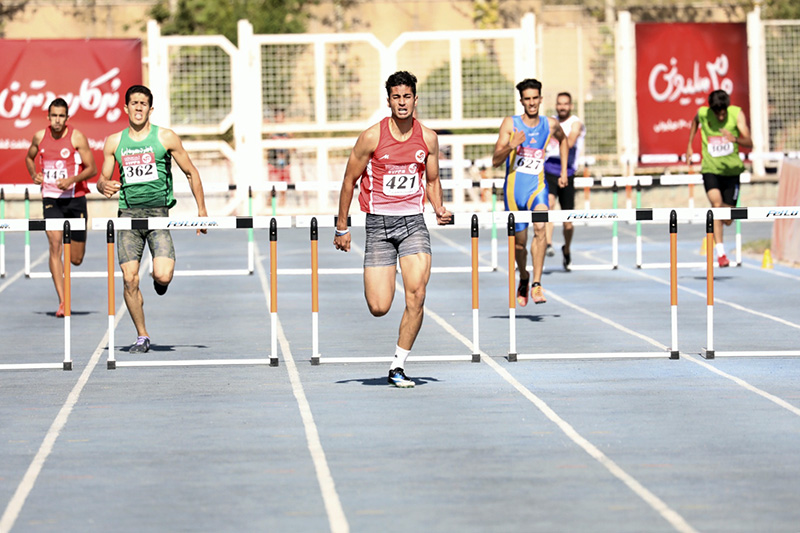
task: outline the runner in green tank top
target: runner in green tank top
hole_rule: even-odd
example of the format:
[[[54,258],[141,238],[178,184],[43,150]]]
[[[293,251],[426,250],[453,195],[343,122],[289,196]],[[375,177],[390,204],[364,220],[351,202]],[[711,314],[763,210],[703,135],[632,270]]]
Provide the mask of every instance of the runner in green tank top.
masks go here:
[[[136,218],[157,217],[168,217],[170,208],[175,205],[171,164],[172,158],[186,176],[197,205],[199,217],[207,216],[203,188],[199,173],[182,144],[180,137],[169,129],[150,124],[153,99],[151,91],[143,85],[134,85],[127,90],[124,110],[129,118],[129,127],[108,137],[104,147],[104,160],[97,186],[99,192],[110,198],[119,191],[119,216]],[[139,267],[146,241],[153,257],[153,274],[154,288],[159,295],[165,294],[174,274],[175,256],[172,239],[168,230],[129,230],[118,232],[117,243],[119,261],[123,276],[125,302],[137,332],[137,341],[130,349],[130,353],[146,353],[150,347],[150,338],[145,325],[142,294],[139,288]],[[119,167],[120,181],[112,180],[115,164]],[[198,234],[207,232],[203,229]]]
[[[711,92],[708,99],[709,105],[700,107],[692,122],[686,156],[687,164],[691,167],[693,151],[692,145],[696,132],[700,128],[702,140],[702,163],[701,168],[705,189],[712,207],[735,207],[739,193],[740,175],[745,169],[739,155],[739,147],[752,148],[753,144],[744,113],[740,107],[730,105],[730,96],[723,89]],[[714,236],[719,267],[727,267],[730,263],[726,256],[723,241],[723,223],[728,226],[732,220],[714,220]]]

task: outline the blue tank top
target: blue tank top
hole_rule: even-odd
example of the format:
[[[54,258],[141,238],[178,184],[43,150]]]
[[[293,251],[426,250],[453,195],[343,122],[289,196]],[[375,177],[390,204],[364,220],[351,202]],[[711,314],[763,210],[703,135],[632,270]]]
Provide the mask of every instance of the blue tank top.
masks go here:
[[[514,129],[525,131],[525,141],[509,154],[506,163],[506,179],[514,175],[518,178],[527,177],[531,179],[537,179],[543,176],[544,172],[545,149],[551,136],[549,119],[544,116],[539,116],[539,123],[534,127],[530,127],[524,124],[521,115],[513,116]]]

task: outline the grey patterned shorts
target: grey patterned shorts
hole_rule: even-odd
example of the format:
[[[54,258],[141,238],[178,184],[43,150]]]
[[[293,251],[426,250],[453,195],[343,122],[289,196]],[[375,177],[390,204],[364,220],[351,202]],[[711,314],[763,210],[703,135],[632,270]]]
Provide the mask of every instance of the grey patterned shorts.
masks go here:
[[[169,230],[118,230],[117,235],[117,246],[119,263],[122,264],[131,261],[141,261],[146,240],[149,247],[152,257],[166,257],[175,260],[175,252],[172,238]],[[169,207],[156,207],[154,208],[131,208],[119,210],[118,217],[136,218],[165,217],[169,216]]]
[[[397,264],[397,258],[420,253],[431,255],[430,235],[425,224],[422,214],[403,216],[394,216],[367,214],[365,223],[366,237],[364,267],[392,266]]]

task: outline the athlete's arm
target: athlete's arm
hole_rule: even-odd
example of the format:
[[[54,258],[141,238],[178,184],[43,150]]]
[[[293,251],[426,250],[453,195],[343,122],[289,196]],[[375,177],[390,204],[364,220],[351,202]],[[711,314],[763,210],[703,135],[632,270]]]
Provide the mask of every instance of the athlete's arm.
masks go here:
[[[198,171],[184,147],[180,138],[173,130],[165,128],[159,128],[159,139],[162,144],[169,152],[179,167],[185,174],[196,203],[199,217],[207,217],[207,211],[204,199],[204,191],[201,179]],[[207,233],[206,229],[199,229],[196,234]]]
[[[97,174],[97,168],[95,160],[85,136],[79,131],[73,128],[71,139],[73,146],[79,154],[85,167],[79,174],[56,182],[59,189],[63,190],[67,190],[73,185],[91,178]]]
[[[340,192],[338,216],[335,230],[344,231],[348,229],[347,220],[356,182],[361,176],[366,168],[372,154],[377,147],[380,136],[380,125],[376,124],[361,133],[358,138],[350,154],[346,167]],[[351,236],[349,232],[340,236],[334,236],[334,244],[335,248],[346,252],[350,250]]]
[[[686,162],[691,168],[692,160],[693,150],[692,146],[695,135],[699,126],[699,118],[697,114],[693,118],[690,130],[689,137],[688,145],[686,153]]]
[[[449,223],[452,218],[452,213],[448,212],[443,203],[443,194],[439,174],[439,152],[438,135],[432,130],[423,126],[423,136],[429,151],[426,161],[426,195],[434,210],[439,225],[443,225]]]
[[[507,158],[509,154],[525,141],[525,133],[521,130],[515,130],[513,123],[513,117],[506,117],[502,122],[492,158],[492,165],[496,167],[503,163]]]
[[[738,138],[734,138],[734,140],[740,147],[749,148],[753,148],[753,142],[747,122],[743,111],[740,112],[737,118],[737,128],[739,132]]]
[[[34,135],[30,146],[26,154],[25,163],[30,176],[35,184],[41,184],[43,181],[43,176],[41,172],[37,172],[35,160],[38,153],[40,143],[44,136],[44,130],[39,130]]]
[[[572,125],[569,133],[567,137],[568,139],[568,146],[571,150],[575,145],[583,129],[583,123],[579,120],[575,120]]]
[[[567,135],[566,136],[558,121],[552,117],[548,117],[549,125],[555,139],[559,141],[559,148],[561,168],[560,176],[558,181],[559,187],[567,187],[569,183],[568,178],[568,159],[570,146]]]
[[[101,168],[100,177],[97,183],[97,188],[99,192],[110,199],[120,188],[120,182],[112,179],[115,163],[116,163],[115,154],[121,138],[121,132],[110,135],[104,144],[103,152],[104,156],[104,160]]]

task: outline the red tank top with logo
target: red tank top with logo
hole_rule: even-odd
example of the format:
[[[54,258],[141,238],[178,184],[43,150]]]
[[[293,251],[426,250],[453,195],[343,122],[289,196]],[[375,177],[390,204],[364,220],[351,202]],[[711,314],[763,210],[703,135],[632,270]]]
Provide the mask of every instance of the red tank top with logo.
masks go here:
[[[72,144],[71,139],[71,132],[69,128],[65,128],[64,134],[57,140],[52,137],[51,129],[47,127],[39,148],[38,156],[39,168],[43,175],[43,181],[41,187],[43,197],[50,198],[69,198],[85,196],[89,191],[87,182],[83,181],[65,190],[58,189],[57,180],[69,178],[79,174],[85,167],[79,154]]]
[[[410,137],[402,142],[395,139],[389,129],[389,117],[380,121],[380,136],[378,144],[369,161],[360,181],[359,205],[362,211],[370,214],[401,216],[417,214],[424,212],[425,188],[424,174],[425,170],[425,163],[429,154],[420,123],[414,119]]]

